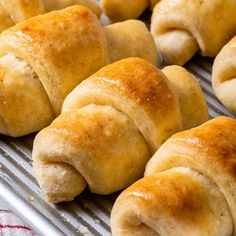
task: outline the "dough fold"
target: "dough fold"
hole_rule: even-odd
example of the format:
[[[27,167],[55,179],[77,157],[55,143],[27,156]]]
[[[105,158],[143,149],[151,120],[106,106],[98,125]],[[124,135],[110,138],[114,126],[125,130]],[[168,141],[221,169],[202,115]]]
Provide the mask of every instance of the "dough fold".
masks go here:
[[[224,0],[206,1],[198,0],[194,1],[190,0],[180,0],[176,1],[168,0],[162,0],[154,7],[151,23],[151,32],[154,36],[157,47],[163,55],[167,61],[173,64],[183,65],[190,59],[191,59],[198,50],[202,56],[215,57],[221,49],[236,33],[236,20],[235,16],[236,8],[236,2],[233,0]]]

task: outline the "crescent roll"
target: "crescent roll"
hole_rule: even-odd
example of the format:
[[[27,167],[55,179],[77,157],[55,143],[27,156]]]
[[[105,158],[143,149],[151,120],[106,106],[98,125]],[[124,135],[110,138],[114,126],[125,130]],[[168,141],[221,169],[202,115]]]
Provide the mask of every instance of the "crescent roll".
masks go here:
[[[236,9],[236,2],[233,0],[216,0],[212,1],[208,0],[204,1],[200,0],[180,0],[176,1],[170,0],[162,0],[154,7],[151,23],[151,32],[154,36],[157,47],[165,58],[171,63],[181,65],[185,64],[188,60],[192,58],[196,52],[199,52],[202,56],[215,57],[220,50],[231,38],[236,32],[236,19],[235,15]]]
[[[166,141],[150,160],[146,166],[145,177],[126,189],[118,198],[113,207],[111,215],[111,222],[112,232],[114,236],[148,235],[158,235],[162,236],[173,235],[183,236],[187,235],[200,236],[204,235],[213,236],[229,236],[236,235],[235,229],[236,223],[236,127],[236,121],[230,118],[224,117],[218,117],[196,128],[181,132],[174,135]]]
[[[147,162],[151,156],[168,137],[189,125],[196,125],[207,120],[207,108],[200,87],[196,85],[196,81],[185,69],[175,66],[176,73],[172,75],[170,82],[165,75],[165,71],[161,72],[150,63],[140,58],[129,58],[114,63],[103,68],[76,87],[67,97],[63,105],[62,113],[51,125],[39,132],[34,141],[33,154],[33,165],[37,179],[49,202],[69,201],[81,193],[87,185],[93,193],[104,194],[110,194],[127,186],[142,176]],[[200,112],[202,116],[195,120],[195,124],[191,121],[187,122],[188,116],[182,114],[190,104],[197,107],[196,113]],[[179,80],[185,76],[186,88],[183,82],[179,88],[189,89],[189,99],[188,103],[184,100],[188,95],[181,93],[177,95],[178,89],[173,85],[173,80]],[[173,69],[167,68],[168,73]],[[194,86],[188,86],[193,82]],[[195,95],[195,99],[190,98]]]
[[[101,9],[98,4],[97,4],[91,0],[0,0],[0,32],[14,25],[15,24],[32,17],[35,16],[46,13],[51,11],[65,8],[69,6],[76,5],[81,5],[89,8],[95,14],[100,18],[101,13]]]
[[[40,16],[35,17],[18,24],[2,33],[0,37],[0,133],[15,136],[21,136],[41,129],[47,126],[61,111],[62,104],[67,94],[82,81],[108,63],[125,57],[134,56],[143,57],[156,65],[157,57],[155,44],[151,35],[144,24],[138,20],[133,20],[112,25],[103,28],[94,14],[87,8],[80,6],[75,6],[62,10],[53,12]],[[133,38],[128,32],[133,27],[134,33],[137,37]],[[125,44],[127,39],[130,45]]]
[[[144,23],[140,21],[136,20],[128,20],[126,21],[105,26],[104,31],[106,36],[109,54],[111,63],[127,57],[139,57],[147,60],[151,62],[155,65],[158,63],[157,58],[157,51],[153,37],[147,29]]]
[[[219,100],[231,111],[235,113],[236,113],[236,78],[236,37],[234,37],[230,42],[226,44],[217,56],[215,60],[213,65],[212,76],[212,82],[213,88]]]

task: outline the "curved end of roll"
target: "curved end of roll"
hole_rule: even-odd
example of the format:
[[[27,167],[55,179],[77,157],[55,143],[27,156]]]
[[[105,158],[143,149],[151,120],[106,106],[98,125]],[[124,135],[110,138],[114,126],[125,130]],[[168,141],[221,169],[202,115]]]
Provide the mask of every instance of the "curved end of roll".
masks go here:
[[[3,103],[3,106],[0,99],[0,134],[1,134],[13,137],[20,137],[33,133],[42,129],[48,125],[53,120],[54,116],[54,115],[49,113],[44,117],[37,113],[35,115],[31,115],[33,109],[29,109],[29,110],[22,108],[22,113],[18,115],[18,109],[21,109],[21,106],[11,106],[7,112]]]
[[[214,62],[212,72],[212,85],[214,90],[217,97],[224,106],[225,106],[231,111],[236,114],[236,59],[236,37],[235,37],[225,46],[223,48],[219,54],[217,56]]]
[[[170,83],[171,87],[177,96],[179,101],[183,122],[183,129],[189,129],[195,127],[207,121],[208,119],[208,111],[207,104],[205,99],[201,88],[198,82],[193,75],[188,72],[187,70],[182,67],[178,66],[168,66],[162,70],[165,75]]]
[[[84,180],[73,167],[65,163],[53,163],[48,162],[34,161],[33,166],[38,182],[44,193],[48,202],[51,203],[56,203],[70,201],[80,194],[86,187],[86,183]]]
[[[205,235],[231,235],[233,231],[233,223],[227,202],[217,185],[205,176],[187,168],[181,167],[168,170],[142,179],[138,181],[125,190],[118,198],[113,207],[111,215],[111,226],[113,235],[118,236],[125,235],[129,236],[136,235],[177,235],[181,236],[190,235],[194,235],[198,236]]]
[[[33,164],[33,169],[35,173],[38,182],[48,202],[52,203],[56,203],[70,201],[80,194],[87,187],[87,183],[81,174],[70,164],[66,163],[67,157],[66,155],[64,162],[63,159],[63,154],[61,151],[63,148],[64,142],[63,140],[57,141],[57,135],[51,135],[49,128],[45,128],[37,134],[34,141],[32,154]],[[69,153],[69,149],[66,149],[66,154]]]
[[[158,32],[157,27],[154,20],[152,20],[151,27],[151,32],[155,40],[156,45],[167,62],[173,64],[180,65],[184,65],[187,61],[191,59],[198,50],[199,49],[198,44],[195,38],[188,32],[184,30],[178,29],[171,29],[167,31],[163,32]]]
[[[37,75],[27,62],[11,54],[6,54],[0,58],[0,133],[16,137],[22,136],[39,130],[50,124],[55,116],[48,99],[48,97]]]
[[[50,202],[70,201],[82,191],[87,184],[91,192],[99,194],[110,194],[126,187],[141,177],[144,171],[145,165],[150,157],[148,147],[144,138],[130,118],[123,113],[110,106],[90,104],[92,105],[86,105],[81,109],[69,111],[61,114],[50,126],[39,132],[34,141],[33,153],[34,169],[39,183]]]
[[[108,17],[114,22],[122,21],[130,19],[134,19],[138,18],[149,5],[149,1],[147,0],[137,0],[133,1],[119,0],[103,0],[101,1],[102,7]]]
[[[215,86],[213,86],[214,91],[216,96],[223,105],[230,111],[235,114],[236,114],[236,102],[235,104],[236,98],[236,93],[235,95],[236,89],[236,77],[234,78],[232,78],[219,85]]]
[[[107,39],[110,58],[112,63],[124,58],[133,57],[139,57],[147,60],[153,64],[157,66],[157,51],[155,43],[153,38],[151,34],[148,30],[144,23],[138,20],[128,20],[123,22],[112,24],[104,27],[105,34]],[[132,34],[130,31],[132,28]]]

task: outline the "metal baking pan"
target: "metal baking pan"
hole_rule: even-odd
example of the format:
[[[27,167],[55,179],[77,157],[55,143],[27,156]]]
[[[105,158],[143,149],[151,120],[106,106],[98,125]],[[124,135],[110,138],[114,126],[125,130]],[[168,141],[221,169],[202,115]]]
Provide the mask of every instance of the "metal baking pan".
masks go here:
[[[100,196],[86,191],[73,201],[68,203],[54,204],[49,204],[44,200],[43,195],[38,185],[33,172],[31,161],[32,147],[34,135],[30,135],[20,138],[12,138],[4,136],[0,136],[0,201],[3,201],[27,223],[31,226],[38,235],[53,236],[57,236],[64,235],[68,236],[79,235],[100,235],[102,236],[111,235],[109,223],[109,218],[113,203],[118,195],[117,193],[109,196]],[[236,118],[233,114],[228,111],[224,106],[222,106],[215,96],[211,86],[211,69],[213,60],[197,56],[186,65],[187,69],[198,78],[202,87],[209,106],[209,114],[211,118],[221,115],[224,115]]]

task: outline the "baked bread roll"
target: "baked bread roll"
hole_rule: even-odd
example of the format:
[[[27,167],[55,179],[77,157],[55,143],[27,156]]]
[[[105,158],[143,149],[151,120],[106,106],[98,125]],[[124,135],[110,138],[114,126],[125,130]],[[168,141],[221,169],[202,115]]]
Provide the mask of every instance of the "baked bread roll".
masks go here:
[[[48,127],[39,132],[35,139],[33,149],[33,165],[37,179],[49,202],[69,201],[78,195],[88,186],[91,192],[99,194],[110,194],[127,186],[142,176],[148,159],[169,136],[183,129],[187,121],[182,120],[188,116],[182,116],[182,108],[178,100],[183,96],[175,93],[172,84],[173,78],[169,82],[164,74],[150,63],[140,58],[128,58],[112,64],[105,67],[83,82],[69,94],[63,105],[62,114]],[[207,108],[199,86],[192,86],[190,93],[194,94],[195,98],[192,102],[192,106],[196,105],[202,114],[195,125],[207,120]],[[197,83],[193,77],[184,69],[175,66],[175,70],[180,72],[173,75],[177,81],[182,78],[174,75],[182,74],[186,81],[191,80],[193,84]],[[189,88],[190,81],[185,84]],[[182,89],[186,89],[182,83]],[[183,100],[183,106],[187,107]],[[188,121],[193,125],[192,121]]]
[[[152,10],[154,7],[160,0],[127,0],[101,0],[101,4],[103,9],[108,17],[114,22],[138,18],[149,6]]]
[[[151,62],[155,65],[157,64],[157,51],[153,37],[147,29],[144,23],[140,21],[136,20],[128,20],[126,21],[105,26],[104,30],[107,41],[108,49],[110,58],[110,62],[114,62],[124,58],[131,57],[139,57],[147,60]]]
[[[112,232],[114,236],[145,235],[158,235],[162,236],[171,235],[183,236],[188,235],[200,236],[204,235],[215,236],[227,236],[236,235],[235,229],[236,221],[236,174],[235,170],[236,156],[236,121],[230,118],[224,117],[219,117],[196,128],[176,134],[166,141],[151,159],[147,165],[144,178],[135,183],[124,191],[118,198],[114,205],[111,215],[111,222]]]
[[[215,57],[220,50],[230,39],[236,32],[236,19],[235,15],[236,9],[236,4],[234,0],[218,0],[210,1],[194,0],[196,1],[188,0],[181,0],[177,1],[167,0],[162,0],[154,7],[151,23],[151,32],[154,37],[158,48],[169,63],[181,65],[185,64],[188,60],[192,58],[195,53],[199,51],[202,56]]]
[[[208,115],[207,106],[204,97],[203,97],[201,88],[199,84],[192,74],[186,72],[186,70],[182,67],[173,65],[165,67],[162,71],[167,77],[171,87],[178,99],[180,106],[182,117],[182,121],[184,129],[189,129],[193,127],[197,126],[203,123],[208,119]]]
[[[215,60],[213,65],[212,76],[212,82],[213,88],[219,100],[231,111],[235,113],[236,113],[236,58],[236,37],[234,37],[231,41],[226,44],[217,56]]]
[[[0,133],[15,136],[21,136],[41,129],[45,127],[60,113],[63,102],[67,94],[83,80],[108,63],[123,57],[134,56],[142,57],[155,64],[157,59],[155,43],[150,33],[142,22],[135,20],[121,23],[103,28],[94,14],[84,7],[79,6],[75,6],[62,10],[53,12],[33,18],[18,24],[2,33],[0,37],[0,76],[1,80],[0,87]],[[134,34],[141,34],[136,37],[126,34],[130,27],[134,29]],[[120,32],[125,33],[126,39],[132,45],[127,45],[122,36],[119,36]]]
[[[63,100],[66,96],[79,82],[93,73],[106,64],[109,60],[104,32],[97,19],[87,8],[76,6],[64,10],[52,12],[44,15],[33,18],[18,24],[2,33],[0,37],[0,73],[1,77],[0,92],[0,99],[1,133],[13,136],[18,136],[33,132],[42,128],[49,124],[60,112]]]
[[[74,5],[81,5],[87,7],[100,18],[101,13],[101,9],[98,4],[97,4],[91,0],[27,0],[29,1],[23,0],[0,0],[0,32],[14,25],[15,24],[32,17],[38,15],[46,13],[50,11],[61,9]]]

